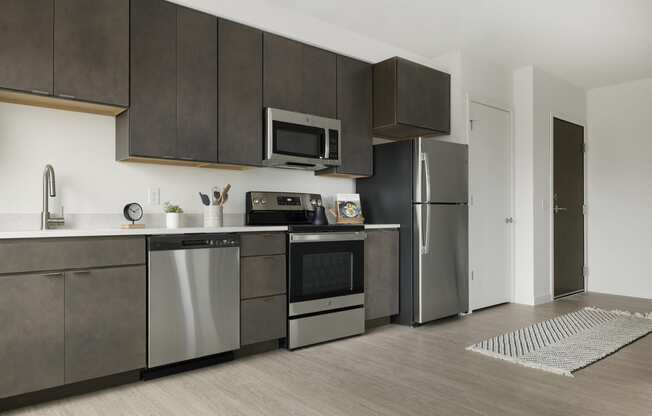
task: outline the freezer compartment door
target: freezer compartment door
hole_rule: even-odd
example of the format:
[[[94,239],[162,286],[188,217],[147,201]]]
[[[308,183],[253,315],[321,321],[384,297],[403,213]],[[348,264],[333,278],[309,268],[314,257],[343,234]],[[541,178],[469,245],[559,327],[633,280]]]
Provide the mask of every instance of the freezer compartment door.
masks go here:
[[[415,187],[414,191],[415,202],[450,203],[465,203],[468,199],[468,146],[463,144],[444,142],[440,141],[435,138],[420,138],[415,145],[414,163]]]
[[[415,270],[415,321],[419,324],[468,311],[468,207],[463,205],[415,204]]]

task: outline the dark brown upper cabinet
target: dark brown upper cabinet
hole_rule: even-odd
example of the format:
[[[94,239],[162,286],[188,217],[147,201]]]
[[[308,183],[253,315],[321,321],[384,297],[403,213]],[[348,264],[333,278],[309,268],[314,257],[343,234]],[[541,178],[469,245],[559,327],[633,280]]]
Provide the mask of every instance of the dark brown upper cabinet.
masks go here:
[[[337,55],[333,53],[314,47],[307,45],[302,45],[303,57],[302,69],[303,111],[304,113],[333,118],[337,118]]]
[[[140,0],[131,2],[131,104],[129,110],[117,117],[116,130],[116,156],[118,160],[160,159],[201,164],[217,162],[217,76],[217,18],[209,15],[160,0]]]
[[[54,4],[52,0],[1,0],[0,5],[0,88],[16,90],[39,94],[53,94],[53,44]]]
[[[372,111],[372,65],[368,63],[342,56],[338,56],[337,61],[337,118],[341,120],[342,133],[341,138],[341,151],[342,165],[338,167],[321,172],[318,174],[332,174],[353,177],[367,177],[373,175],[373,156],[371,123]]]
[[[176,159],[177,121],[177,6],[160,0],[139,0],[131,2],[130,79],[131,96],[129,109],[117,117],[116,128],[116,157],[119,161],[136,157]]]
[[[262,165],[262,141],[263,113],[262,108],[263,72],[263,33],[259,30],[219,18],[218,27],[219,60],[218,83],[218,124],[219,128],[218,155],[220,163],[258,166]]]
[[[393,139],[406,139],[421,136],[441,135],[450,133],[450,75],[446,73],[400,58],[395,57],[373,65],[373,132],[376,136]]]
[[[336,82],[337,74],[337,56],[333,53],[272,34],[265,33],[263,37],[263,106],[333,118],[337,116]]]
[[[213,16],[183,7],[179,7],[177,25],[178,65],[177,99],[178,117],[177,146],[176,152],[179,159],[206,162],[217,162],[218,158],[218,95],[218,41],[217,18]]]
[[[54,35],[54,95],[63,98],[80,100],[125,107],[129,106],[129,0],[55,0]]]

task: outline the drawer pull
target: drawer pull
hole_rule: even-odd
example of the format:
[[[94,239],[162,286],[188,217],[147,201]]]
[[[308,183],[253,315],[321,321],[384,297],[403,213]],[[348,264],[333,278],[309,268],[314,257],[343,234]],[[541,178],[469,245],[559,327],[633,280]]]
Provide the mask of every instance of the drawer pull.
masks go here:
[[[61,98],[68,99],[74,99],[77,98],[73,95],[67,94],[59,94],[57,95]]]
[[[44,277],[53,278],[59,278],[63,277],[63,273],[59,272],[57,273],[49,273],[41,275]]]
[[[41,90],[33,90],[31,91],[33,94],[44,95],[49,95],[51,94],[47,91]]]
[[[73,274],[78,275],[86,275],[91,274],[91,271],[87,270],[81,270],[77,271],[74,271]]]

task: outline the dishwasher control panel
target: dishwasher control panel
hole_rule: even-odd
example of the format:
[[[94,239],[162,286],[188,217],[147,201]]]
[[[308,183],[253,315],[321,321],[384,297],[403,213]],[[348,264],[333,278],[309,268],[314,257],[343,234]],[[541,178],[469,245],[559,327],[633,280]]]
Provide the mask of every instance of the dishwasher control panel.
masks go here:
[[[188,249],[211,248],[239,247],[240,241],[238,234],[209,234],[177,235],[162,235],[149,237],[148,241],[149,251],[168,250],[179,250]]]

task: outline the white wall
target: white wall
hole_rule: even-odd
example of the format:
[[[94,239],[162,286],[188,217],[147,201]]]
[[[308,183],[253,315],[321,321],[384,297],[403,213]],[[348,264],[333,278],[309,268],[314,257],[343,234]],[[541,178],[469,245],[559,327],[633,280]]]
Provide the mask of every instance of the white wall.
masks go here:
[[[316,177],[310,172],[263,168],[256,168],[240,172],[221,170],[115,162],[115,123],[114,118],[0,103],[0,213],[38,213],[41,209],[41,178],[43,167],[47,162],[53,164],[56,170],[59,195],[54,205],[64,205],[67,213],[120,213],[124,202],[135,201],[143,203],[146,213],[160,212],[161,206],[146,206],[147,188],[160,188],[162,202],[168,200],[178,203],[188,212],[202,212],[197,192],[208,192],[213,185],[233,184],[230,202],[225,208],[225,213],[242,213],[244,209],[244,193],[249,190],[274,190],[316,192],[326,195],[354,191],[354,181],[349,179]],[[397,55],[431,66],[431,60],[298,13],[265,0],[250,0],[244,3],[225,0],[185,0],[178,3],[370,62],[375,62]]]
[[[652,241],[652,136],[650,124],[652,120],[652,78],[588,91],[588,149],[587,153],[588,173],[588,262],[589,270],[588,287],[590,291],[638,297],[652,298],[652,257],[650,253]]]
[[[455,51],[435,58],[431,61],[433,67],[451,74],[451,135],[439,137],[442,140],[460,143],[469,143],[467,127],[468,119],[467,97],[506,109],[512,109],[512,72],[506,68],[480,59],[462,51]]]
[[[534,153],[533,147],[534,135],[534,67],[524,67],[514,72],[514,172],[514,296],[514,303],[534,304],[534,200],[534,181],[533,177]]]
[[[533,67],[517,69],[514,74],[514,90],[516,129],[515,141],[516,157],[516,205],[515,230],[517,243],[515,288],[518,295],[518,302],[532,304],[544,303],[553,299],[552,276],[552,192],[551,119],[553,115],[581,125],[586,125],[586,92],[582,89]]]

